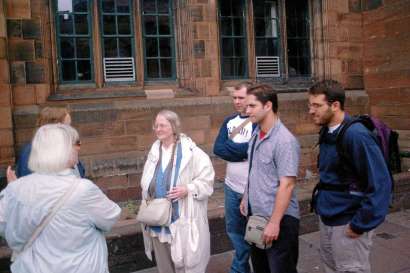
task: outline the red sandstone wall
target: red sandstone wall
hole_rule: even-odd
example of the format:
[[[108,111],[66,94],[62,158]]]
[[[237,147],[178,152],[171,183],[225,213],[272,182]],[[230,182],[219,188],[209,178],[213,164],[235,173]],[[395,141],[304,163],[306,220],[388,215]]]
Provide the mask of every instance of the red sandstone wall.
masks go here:
[[[400,145],[402,150],[410,151],[410,26],[410,1],[406,0],[385,0],[379,8],[372,10],[363,12],[364,38],[364,50],[363,54],[364,70],[364,78],[365,88],[369,96],[370,106],[371,113],[381,118],[394,128],[400,131]],[[410,169],[410,159],[404,159],[404,165],[405,169]]]

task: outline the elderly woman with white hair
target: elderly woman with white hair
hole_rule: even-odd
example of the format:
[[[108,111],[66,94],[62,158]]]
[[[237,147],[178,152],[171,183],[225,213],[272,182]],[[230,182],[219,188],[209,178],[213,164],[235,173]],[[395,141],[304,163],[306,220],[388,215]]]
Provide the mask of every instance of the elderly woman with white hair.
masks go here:
[[[203,151],[188,137],[180,132],[180,120],[176,113],[168,110],[163,110],[157,114],[154,124],[153,129],[157,138],[150,150],[145,164],[141,181],[143,210],[148,208],[155,200],[164,199],[171,201],[170,221],[164,224],[152,224],[152,216],[158,215],[155,210],[147,210],[153,213],[144,217],[141,208],[137,218],[142,224],[146,255],[152,260],[151,252],[154,251],[159,273],[204,273],[210,257],[210,238],[207,211],[208,198],[213,192],[214,170],[208,155]]]
[[[71,126],[60,124],[50,124],[42,126],[38,129],[32,142],[32,148],[29,160],[29,167],[34,173],[20,178],[9,184],[0,194],[0,233],[6,240],[15,255],[11,268],[12,272],[36,273],[45,272],[57,272],[61,273],[78,272],[103,273],[108,272],[108,254],[104,232],[109,231],[118,219],[121,211],[118,205],[108,199],[94,183],[86,179],[79,178],[75,175],[73,167],[78,161],[78,152],[75,145],[78,140],[78,133]]]

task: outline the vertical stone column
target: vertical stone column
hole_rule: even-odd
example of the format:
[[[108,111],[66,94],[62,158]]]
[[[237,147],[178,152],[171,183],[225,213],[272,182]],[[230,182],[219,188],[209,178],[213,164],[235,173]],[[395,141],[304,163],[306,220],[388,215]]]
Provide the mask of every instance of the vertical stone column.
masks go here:
[[[10,77],[9,68],[9,63],[7,59],[7,26],[6,22],[4,1],[0,0],[0,178],[4,183],[5,170],[9,164],[13,164],[14,160],[14,149],[13,126],[11,111],[12,112]]]
[[[211,96],[219,94],[220,87],[219,84],[220,74],[219,57],[216,4],[215,1],[205,0],[182,0],[176,2],[176,14],[177,42],[178,54],[177,58],[178,74],[182,87],[189,88],[199,91],[201,95]]]
[[[363,50],[363,26],[361,10],[356,7],[356,1],[338,0],[319,0],[314,2],[313,8],[314,14],[314,23],[315,51],[316,59],[314,63],[317,74],[320,78],[334,79],[342,82],[347,89],[363,89],[363,64],[362,60]]]

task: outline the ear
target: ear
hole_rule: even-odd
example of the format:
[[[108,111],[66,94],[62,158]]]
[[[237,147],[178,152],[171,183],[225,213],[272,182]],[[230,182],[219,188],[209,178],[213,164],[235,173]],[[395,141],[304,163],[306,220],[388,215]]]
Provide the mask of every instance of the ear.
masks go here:
[[[264,106],[263,106],[265,110],[267,110],[271,111],[272,109],[272,102],[271,101],[267,101]]]
[[[331,105],[332,110],[341,110],[341,105],[339,101],[334,101]]]

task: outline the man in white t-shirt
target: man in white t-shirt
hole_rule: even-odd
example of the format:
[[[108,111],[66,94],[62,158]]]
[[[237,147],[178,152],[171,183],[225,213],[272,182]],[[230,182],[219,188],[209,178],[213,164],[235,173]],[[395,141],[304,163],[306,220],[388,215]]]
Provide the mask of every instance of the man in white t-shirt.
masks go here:
[[[243,82],[235,86],[231,93],[236,112],[225,119],[220,129],[214,145],[214,154],[227,161],[226,175],[225,180],[225,215],[226,231],[230,239],[235,250],[235,254],[232,263],[230,273],[250,273],[249,260],[249,256],[250,246],[244,239],[246,224],[246,218],[240,214],[239,206],[247,183],[248,175],[248,164],[247,157],[248,143],[254,127],[246,115],[246,105],[245,103],[246,93],[251,83],[247,82]]]

